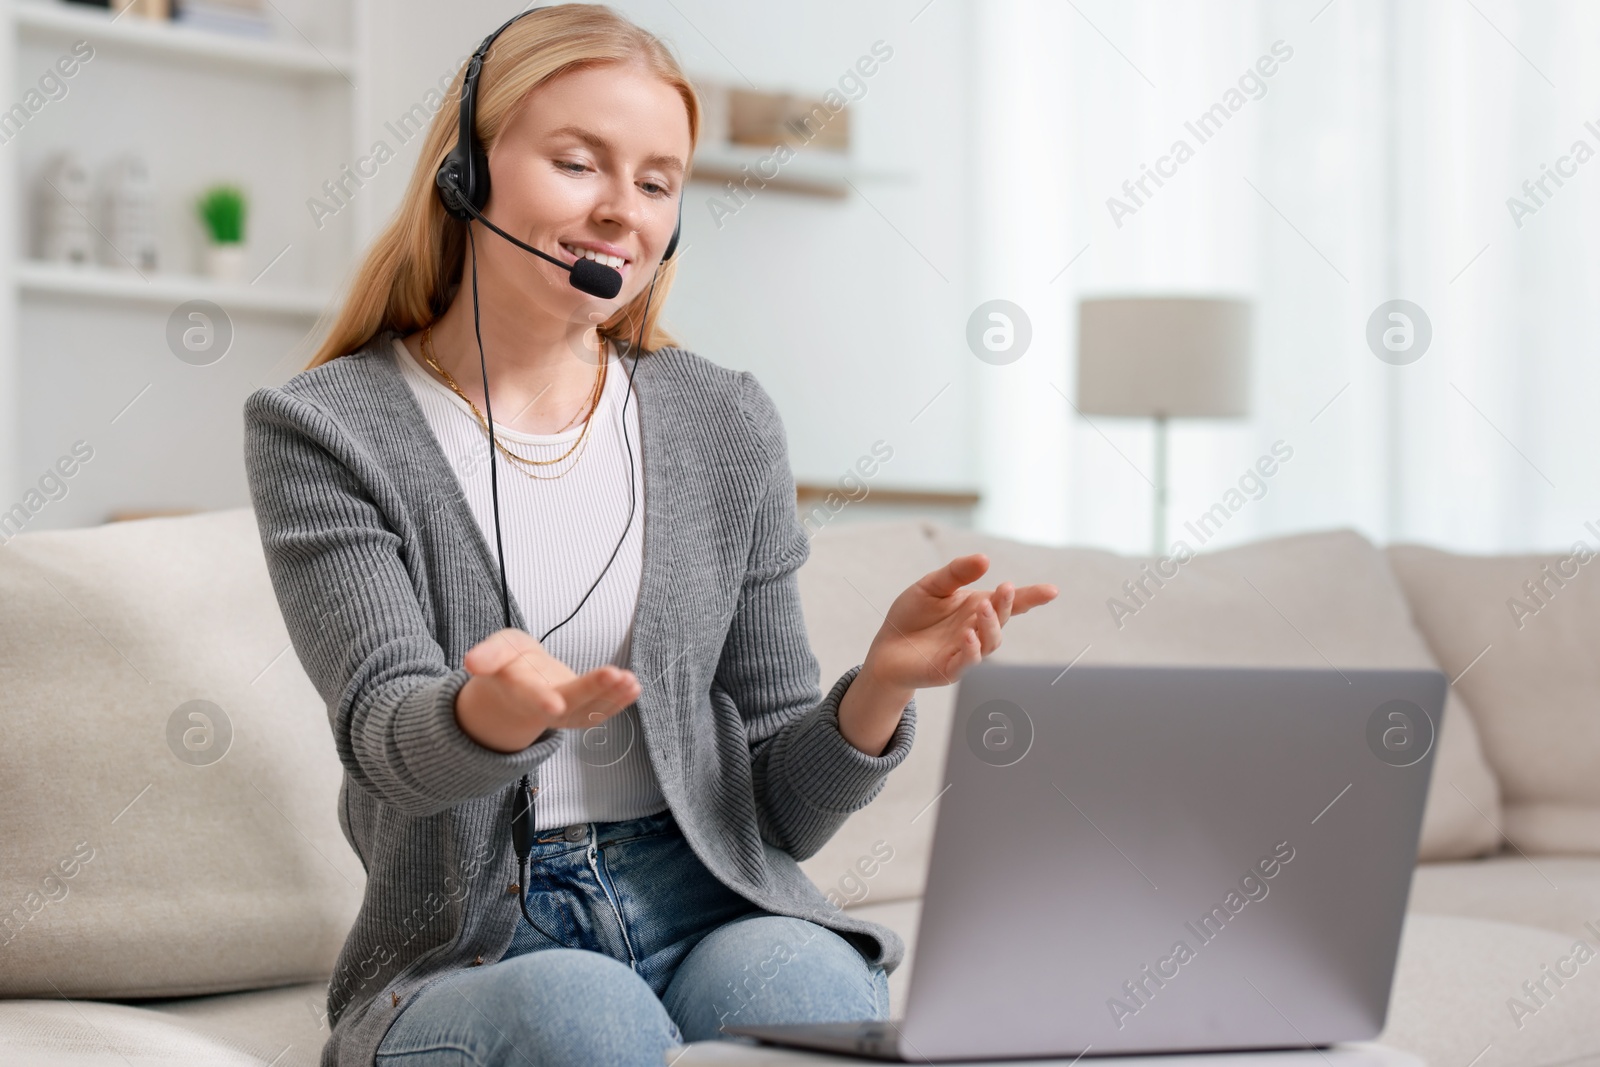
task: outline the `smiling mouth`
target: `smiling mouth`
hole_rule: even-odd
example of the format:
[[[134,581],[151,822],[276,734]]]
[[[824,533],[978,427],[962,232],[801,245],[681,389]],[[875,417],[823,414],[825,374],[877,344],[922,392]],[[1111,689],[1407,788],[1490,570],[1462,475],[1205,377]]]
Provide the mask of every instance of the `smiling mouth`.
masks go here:
[[[560,247],[567,253],[575,258],[585,258],[593,260],[603,265],[619,271],[629,262],[626,258],[599,253],[589,249],[585,249],[564,243],[560,243]]]

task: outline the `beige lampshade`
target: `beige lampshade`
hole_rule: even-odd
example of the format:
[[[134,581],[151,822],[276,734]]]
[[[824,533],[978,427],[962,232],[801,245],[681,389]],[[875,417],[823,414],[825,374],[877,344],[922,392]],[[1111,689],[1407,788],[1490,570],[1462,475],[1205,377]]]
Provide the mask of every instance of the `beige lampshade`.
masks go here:
[[[1140,297],[1085,298],[1079,302],[1077,407],[1086,414],[1140,417],[1242,417],[1249,414],[1251,350],[1251,306],[1247,300],[1215,297]]]

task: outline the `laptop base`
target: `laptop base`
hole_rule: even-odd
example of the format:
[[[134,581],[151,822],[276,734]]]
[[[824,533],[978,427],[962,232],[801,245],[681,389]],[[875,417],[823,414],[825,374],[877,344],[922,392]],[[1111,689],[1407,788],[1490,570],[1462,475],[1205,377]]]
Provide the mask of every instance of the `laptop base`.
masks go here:
[[[730,1027],[725,1032],[763,1042],[758,1047],[723,1041],[696,1042],[684,1047],[683,1054],[672,1060],[676,1067],[816,1067],[844,1062],[939,1062],[955,1067],[982,1067],[989,1064],[1014,1063],[1037,1067],[1087,1067],[1092,1060],[1095,1067],[1426,1067],[1423,1060],[1399,1049],[1363,1042],[1318,1047],[1177,1053],[1096,1055],[1091,1048],[1082,1054],[1020,1060],[939,1060],[909,1048],[894,1022],[858,1022]]]

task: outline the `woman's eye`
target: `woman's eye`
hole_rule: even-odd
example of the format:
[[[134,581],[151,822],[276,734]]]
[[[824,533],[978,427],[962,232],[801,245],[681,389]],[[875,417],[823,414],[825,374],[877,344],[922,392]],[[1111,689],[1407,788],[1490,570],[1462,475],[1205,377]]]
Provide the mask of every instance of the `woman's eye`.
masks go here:
[[[558,160],[554,160],[554,164],[557,168],[569,173],[586,173],[589,169],[587,163]],[[661,197],[669,196],[672,191],[665,185],[658,182],[645,182],[641,184],[650,196]]]

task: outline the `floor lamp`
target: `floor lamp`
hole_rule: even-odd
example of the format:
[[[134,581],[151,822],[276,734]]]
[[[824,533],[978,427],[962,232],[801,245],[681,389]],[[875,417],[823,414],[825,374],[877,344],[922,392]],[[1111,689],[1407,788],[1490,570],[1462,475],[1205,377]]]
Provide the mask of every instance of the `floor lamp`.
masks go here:
[[[1093,297],[1079,301],[1077,345],[1077,407],[1081,414],[1153,418],[1155,437],[1155,492],[1152,552],[1159,557],[1167,549],[1168,459],[1167,421],[1172,418],[1237,418],[1249,416],[1251,345],[1251,306],[1246,300],[1214,297]]]

